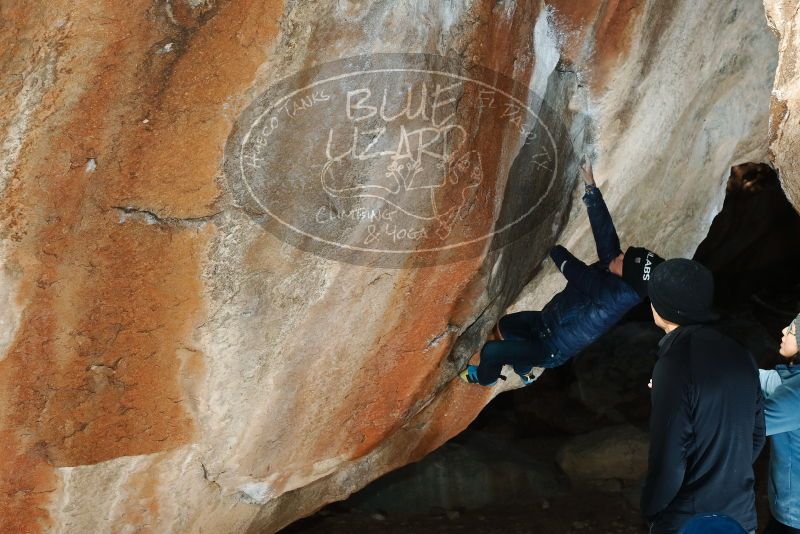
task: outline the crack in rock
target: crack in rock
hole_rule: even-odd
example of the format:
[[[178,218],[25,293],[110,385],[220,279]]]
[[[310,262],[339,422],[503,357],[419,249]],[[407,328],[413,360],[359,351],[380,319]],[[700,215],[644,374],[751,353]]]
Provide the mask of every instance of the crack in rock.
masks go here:
[[[215,476],[212,476],[204,463],[200,461],[200,464],[202,471],[203,478],[209,483],[217,488],[220,493],[222,492],[222,488],[218,482],[217,482],[215,477],[222,473],[219,473]]]
[[[181,227],[196,228],[204,226],[208,223],[213,223],[224,213],[224,209],[208,215],[184,218],[159,216],[155,212],[148,210],[132,206],[113,206],[111,207],[119,212],[119,223],[123,224],[130,219],[135,220],[144,221],[146,224],[173,227]]]

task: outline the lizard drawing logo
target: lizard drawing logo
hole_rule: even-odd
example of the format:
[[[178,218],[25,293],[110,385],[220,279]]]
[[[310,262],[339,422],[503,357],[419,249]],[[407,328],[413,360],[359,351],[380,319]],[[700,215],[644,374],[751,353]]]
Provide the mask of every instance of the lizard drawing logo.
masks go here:
[[[299,249],[347,263],[405,268],[450,263],[499,249],[538,228],[546,228],[563,208],[564,191],[572,182],[563,175],[571,154],[569,133],[542,99],[527,86],[488,68],[445,56],[403,53],[356,56],[315,65],[279,79],[256,97],[238,118],[225,146],[224,172],[230,201],[264,230]]]
[[[457,222],[465,219],[473,207],[483,176],[482,160],[478,150],[471,150],[464,153],[453,155],[446,160],[426,165],[435,169],[427,171],[422,156],[418,159],[393,156],[387,166],[383,179],[375,183],[354,184],[351,161],[344,159],[328,161],[323,167],[320,177],[322,188],[333,198],[371,198],[380,200],[408,216],[421,222],[435,224],[435,234],[441,239],[446,239]]]

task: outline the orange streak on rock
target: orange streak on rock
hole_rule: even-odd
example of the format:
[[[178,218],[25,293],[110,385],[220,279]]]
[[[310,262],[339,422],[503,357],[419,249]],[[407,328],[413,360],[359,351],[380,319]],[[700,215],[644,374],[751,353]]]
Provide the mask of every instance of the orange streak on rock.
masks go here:
[[[206,212],[218,193],[215,174],[231,121],[220,110],[226,92],[237,95],[246,89],[263,59],[267,41],[275,35],[280,2],[225,3],[216,13],[200,16],[193,30],[177,29],[168,21],[162,6],[146,0],[122,0],[103,4],[4,2],[2,15],[15,17],[0,30],[0,43],[23,38],[37,46],[14,49],[16,64],[42,60],[31,50],[52,49],[57,56],[53,86],[47,88],[31,122],[36,125],[28,135],[0,208],[4,233],[19,244],[10,253],[6,267],[20,278],[17,299],[24,310],[16,335],[0,364],[0,421],[4,456],[0,462],[0,523],[5,531],[35,532],[47,526],[46,500],[56,481],[52,467],[89,464],[121,456],[161,452],[192,441],[194,424],[182,404],[178,350],[188,345],[187,336],[203,314],[201,263],[214,226],[184,224],[174,218]],[[113,206],[134,204],[172,219],[164,223],[147,224],[145,215],[133,215],[122,224]],[[191,357],[182,370],[190,378],[204,369],[200,357]],[[173,53],[154,53],[165,42],[181,42]],[[62,34],[51,29],[59,16],[67,23]],[[85,169],[88,158],[96,159],[96,171]],[[150,115],[155,123],[150,130],[142,121]],[[235,101],[232,114],[245,104]],[[13,109],[12,99],[0,101]]]
[[[354,398],[363,399],[361,403],[344,405],[330,419],[337,425],[336,438],[320,443],[320,458],[344,453],[353,458],[358,458],[375,448],[389,435],[407,423],[409,418],[414,416],[422,401],[432,396],[441,372],[440,366],[450,352],[455,338],[447,329],[450,324],[447,319],[455,316],[466,317],[477,312],[474,301],[463,301],[463,295],[475,294],[469,284],[480,283],[479,274],[482,258],[478,257],[444,265],[403,270],[395,287],[404,290],[396,293],[396,301],[390,308],[392,316],[383,321],[387,326],[374,350],[375,355],[366,362],[349,388]],[[487,177],[487,187],[490,191],[497,176]],[[434,242],[420,240],[420,247],[432,246]],[[437,344],[428,346],[434,339],[444,334]],[[473,222],[480,225],[488,222],[475,218]],[[487,168],[493,169],[496,162],[488,161]],[[404,312],[395,316],[398,309]],[[477,411],[470,412],[473,418]],[[481,215],[492,215],[490,211]]]
[[[220,191],[215,177],[219,174],[223,148],[233,121],[246,103],[240,95],[250,87],[258,68],[265,60],[265,48],[278,32],[277,22],[284,6],[281,1],[226,2],[204,25],[187,31],[188,37],[176,39],[175,50],[180,56],[162,75],[155,96],[143,106],[136,122],[147,120],[147,124],[136,124],[131,136],[128,171],[116,188],[117,202],[147,206],[155,212],[167,211],[173,217],[194,217],[208,214]],[[154,57],[153,62],[166,62],[168,57],[167,53]]]
[[[594,91],[599,93],[603,91],[606,82],[621,58],[630,50],[632,33],[636,22],[641,16],[646,3],[639,0],[611,0],[605,3],[598,0],[590,0],[578,2],[571,0],[555,0],[551,3],[556,11],[556,22],[567,37],[562,48],[562,59],[570,63],[581,63],[589,58],[582,57],[584,53],[584,44],[588,29],[593,29],[592,44],[591,69],[589,73]]]
[[[474,9],[474,16],[483,22],[478,28],[478,34],[474,36],[475,44],[471,46],[472,60],[508,77],[516,77],[519,82],[528,83],[533,67],[530,56],[524,57],[517,56],[518,52],[526,53],[533,49],[531,29],[540,9],[539,2],[516,2],[511,6],[512,10],[507,17],[503,5],[493,2],[479,2]]]
[[[0,433],[0,525],[2,532],[13,533],[41,532],[53,524],[45,508],[50,498],[50,493],[56,489],[56,477],[46,460],[44,452],[40,447],[22,447],[13,429],[3,429]]]
[[[597,69],[604,77],[609,74],[611,69],[616,63],[617,59],[630,50],[631,31],[636,20],[642,13],[645,3],[638,0],[611,0],[601,13],[595,36],[596,61],[600,62]]]
[[[444,333],[454,318],[466,321],[480,313],[475,297],[481,293],[486,278],[481,271],[484,258],[479,256],[442,265],[404,270],[395,287],[404,289],[403,293],[397,293],[397,299],[384,323],[388,325],[375,349],[376,356],[367,361],[351,387],[354,397],[365,400],[362,404],[344,406],[332,419],[338,426],[336,434],[343,437],[320,444],[322,458],[345,452],[352,458],[362,457],[415,416],[425,400],[440,392],[435,391],[443,362],[451,351],[455,337],[449,333],[432,347],[426,346],[430,341]],[[483,158],[484,179],[480,188],[502,195],[505,177],[501,175],[501,155],[496,146],[514,146],[519,134],[501,121],[480,121],[468,114],[458,119],[467,131],[475,133],[465,150],[478,150]],[[506,52],[520,47],[515,42],[528,43],[531,37],[523,19],[534,16],[528,12],[516,13],[511,20],[497,15],[486,5],[481,5],[476,15],[486,20],[486,25],[481,27],[481,32],[488,32],[487,42],[506,38],[505,45],[486,49],[475,43],[475,52],[480,51],[479,63],[501,73],[513,74],[515,58]],[[479,412],[486,394],[469,393],[467,397],[453,395],[453,404],[464,398],[472,399],[462,408],[465,413],[456,423],[460,430]],[[494,218],[492,200],[470,214],[470,224],[491,232]],[[516,81],[526,86],[531,77],[533,62],[515,73]],[[417,247],[426,248],[442,244],[433,229],[429,228],[429,240],[421,239]],[[477,106],[478,95],[467,92],[462,100],[463,109],[468,110]],[[512,89],[499,80],[489,80],[508,92]],[[527,88],[516,95],[524,101],[527,97]],[[440,435],[455,435],[442,428]],[[430,442],[442,444],[434,437]],[[395,315],[396,310],[403,310],[403,314]],[[522,8],[531,9],[526,3]]]
[[[380,344],[374,348],[376,356],[367,361],[351,387],[356,398],[366,399],[362,404],[344,406],[332,420],[339,422],[339,433],[345,441],[337,440],[323,444],[348,453],[353,459],[362,456],[378,445],[389,435],[407,423],[420,407],[420,402],[432,396],[441,372],[440,366],[451,350],[456,337],[446,331],[454,319],[470,320],[478,311],[474,297],[481,292],[475,288],[484,282],[480,274],[482,256],[444,265],[403,270],[405,281],[398,281],[395,287],[404,288],[391,308],[393,315],[385,320],[387,327],[382,334]],[[492,190],[497,176],[490,171],[485,185],[488,190]],[[474,218],[473,223],[491,228],[491,221]],[[486,169],[495,169],[498,163],[490,160],[485,161]],[[495,152],[480,146],[488,158]],[[434,242],[422,241],[420,247],[432,246]],[[480,411],[468,409],[469,419]],[[434,339],[443,335],[439,342],[428,346]],[[490,218],[491,210],[480,214]],[[397,310],[405,310],[400,316],[394,314]]]
[[[408,462],[418,461],[432,451],[436,449],[461,432],[473,421],[475,417],[492,398],[492,389],[476,385],[466,384],[457,379],[446,385],[444,390],[438,394],[436,401],[424,416],[428,425],[423,437],[409,455]]]

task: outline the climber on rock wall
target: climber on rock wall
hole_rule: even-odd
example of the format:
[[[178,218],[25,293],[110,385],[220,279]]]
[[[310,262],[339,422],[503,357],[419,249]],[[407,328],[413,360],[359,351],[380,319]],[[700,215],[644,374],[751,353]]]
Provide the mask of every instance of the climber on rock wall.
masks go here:
[[[585,192],[582,199],[586,206],[597,250],[599,261],[589,266],[576,258],[563,246],[557,245],[551,249],[550,256],[568,281],[564,290],[554,296],[541,311],[523,311],[502,316],[496,327],[500,340],[486,342],[481,351],[479,365],[470,365],[459,374],[463,381],[487,386],[493,385],[501,375],[503,365],[510,364],[526,386],[532,383],[544,369],[562,365],[612,327],[632,308],[643,301],[647,293],[647,283],[652,269],[664,259],[642,247],[630,247],[623,254],[615,227],[600,191],[595,184],[591,163],[587,160],[580,170],[585,183]]]

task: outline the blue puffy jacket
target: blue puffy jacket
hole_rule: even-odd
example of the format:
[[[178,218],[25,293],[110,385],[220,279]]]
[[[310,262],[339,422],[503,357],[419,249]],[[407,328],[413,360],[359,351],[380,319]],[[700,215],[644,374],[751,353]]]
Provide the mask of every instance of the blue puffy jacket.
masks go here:
[[[794,528],[800,528],[800,366],[779,365],[772,371],[760,370],[761,387],[766,398],[764,406],[767,436],[771,436],[771,446],[768,491],[771,511],[777,521]]]
[[[631,309],[643,300],[630,284],[608,270],[608,264],[621,253],[619,240],[612,220],[599,189],[593,186],[581,197],[586,206],[596,245],[599,261],[589,266],[576,258],[563,246],[556,246],[550,252],[551,257],[568,281],[566,288],[555,296],[543,309],[541,317],[547,330],[545,339],[553,350],[557,359],[562,363],[582,350],[611,328]]]

